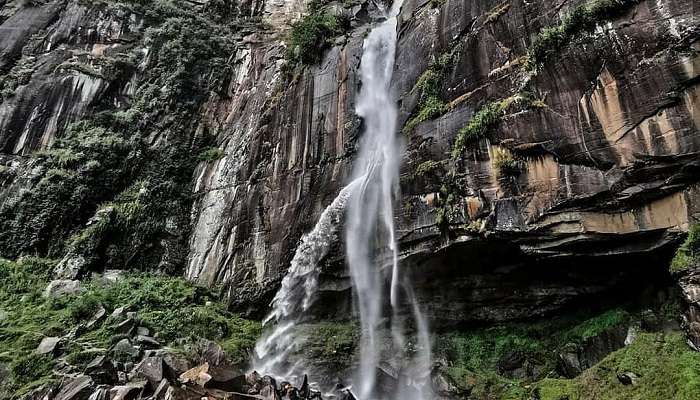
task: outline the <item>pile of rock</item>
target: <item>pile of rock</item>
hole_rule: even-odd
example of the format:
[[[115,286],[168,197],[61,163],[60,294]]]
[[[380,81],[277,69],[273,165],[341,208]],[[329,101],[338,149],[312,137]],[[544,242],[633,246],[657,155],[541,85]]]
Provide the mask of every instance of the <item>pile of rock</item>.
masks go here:
[[[216,343],[203,338],[183,343],[184,351],[161,346],[156,332],[153,336],[148,328],[140,325],[137,313],[128,311],[122,306],[109,314],[101,306],[88,323],[77,326],[66,336],[44,338],[35,352],[58,359],[55,375],[62,377],[58,383],[45,385],[26,395],[24,399],[49,400],[187,400],[218,399],[241,400],[249,399],[268,400],[302,400],[323,399],[354,400],[349,391],[340,389],[334,394],[323,397],[320,392],[311,389],[305,376],[298,388],[288,382],[279,383],[271,376],[262,376],[256,372],[245,374],[236,366],[228,362],[225,351]],[[85,346],[81,335],[101,323],[110,323],[112,333],[109,348],[91,348],[81,352],[92,358],[87,364],[79,369],[67,362],[63,349],[80,343]]]

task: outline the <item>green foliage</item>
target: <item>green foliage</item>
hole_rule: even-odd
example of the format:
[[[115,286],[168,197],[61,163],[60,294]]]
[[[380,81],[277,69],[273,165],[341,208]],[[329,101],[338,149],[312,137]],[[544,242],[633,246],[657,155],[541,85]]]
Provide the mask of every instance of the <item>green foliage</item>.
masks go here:
[[[430,96],[422,103],[418,113],[411,118],[404,126],[404,132],[411,132],[421,123],[428,120],[433,119],[447,112],[449,109],[448,105],[437,96]]]
[[[233,362],[241,362],[248,358],[248,352],[259,336],[261,329],[260,323],[247,320],[227,311],[225,305],[216,300],[216,295],[183,279],[161,275],[135,274],[127,275],[110,285],[99,281],[85,283],[81,294],[45,300],[41,294],[46,285],[55,262],[33,258],[25,258],[17,262],[0,260],[0,310],[7,314],[0,321],[0,362],[10,365],[11,381],[3,389],[14,391],[51,379],[52,360],[40,357],[33,353],[44,336],[63,336],[71,326],[90,320],[101,305],[110,313],[119,306],[136,312],[140,324],[158,333],[163,344],[176,345],[176,339],[200,336],[220,342]],[[79,339],[65,345],[65,361],[74,368],[81,369],[96,353],[85,349],[107,349],[117,321],[109,319],[83,333]],[[0,399],[4,395],[0,389]]]
[[[145,17],[148,27],[141,38],[150,50],[146,59],[138,46],[98,66],[100,71],[84,70],[96,67],[79,63],[65,67],[110,78],[129,74],[136,64],[143,65],[144,73],[127,109],[115,109],[113,104],[100,104],[90,118],[70,127],[50,150],[34,155],[38,172],[29,186],[0,205],[0,256],[14,258],[26,253],[59,258],[67,251],[84,256],[93,268],[124,268],[173,270],[182,265],[187,248],[192,174],[199,160],[198,156],[212,138],[206,135],[194,137],[196,113],[211,91],[224,90],[230,71],[229,59],[235,47],[236,26],[227,18],[213,17],[237,14],[237,5],[228,0],[210,1],[203,10],[183,1],[165,1],[126,0],[101,4],[107,12],[123,12],[124,7]],[[31,58],[22,63],[30,71]],[[16,77],[27,75],[18,68]]]
[[[454,56],[459,48],[457,45],[452,51],[441,54],[433,60],[428,68],[419,78],[412,90],[419,93],[418,110],[406,123],[403,129],[404,134],[412,132],[420,123],[437,117],[444,114],[449,111],[449,105],[442,100],[441,95],[441,87],[444,76],[451,64]]]
[[[458,132],[453,148],[452,155],[454,159],[461,156],[468,144],[484,136],[491,129],[499,123],[504,112],[509,104],[503,101],[497,101],[488,103],[477,111],[470,120],[468,124]]]
[[[453,160],[461,157],[468,145],[489,134],[501,121],[507,110],[514,106],[519,106],[522,108],[541,108],[542,100],[534,97],[534,94],[526,91],[522,91],[506,98],[496,101],[489,102],[476,111],[466,126],[459,131],[453,145],[452,154]]]
[[[0,105],[6,100],[14,96],[17,88],[28,83],[36,68],[37,61],[37,57],[26,55],[19,59],[8,73],[4,75],[0,74]]]
[[[436,353],[448,360],[447,373],[461,390],[480,394],[475,398],[508,398],[519,399],[526,395],[523,382],[509,379],[498,374],[497,362],[503,357],[515,352],[525,358],[528,363],[539,365],[540,377],[556,375],[557,356],[555,350],[569,343],[581,343],[587,339],[613,327],[626,325],[630,318],[629,312],[618,309],[613,309],[593,316],[577,315],[531,323],[517,323],[473,330],[468,332],[450,333],[437,336]]]
[[[12,361],[9,367],[11,379],[14,381],[15,385],[20,387],[25,386],[32,386],[33,382],[46,380],[47,377],[51,376],[54,362],[47,356],[34,353],[31,353],[21,356]],[[26,392],[28,388],[20,388],[18,392]]]
[[[289,40],[290,44],[287,58],[293,63],[300,63],[306,65],[312,65],[320,62],[324,51],[331,45],[333,38],[346,32],[349,27],[349,22],[346,18],[323,12],[318,9],[313,9],[311,13],[303,17],[298,21],[293,24]]]
[[[499,176],[503,177],[510,176],[515,176],[519,175],[523,166],[521,161],[515,158],[511,151],[505,148],[501,148],[495,147],[493,153],[493,165]]]
[[[579,342],[590,338],[596,336],[602,332],[613,327],[622,325],[626,323],[630,320],[630,316],[628,312],[618,309],[613,309],[586,320],[575,326],[564,333],[563,338],[566,341],[570,341]]]
[[[357,325],[350,322],[324,322],[305,326],[306,341],[302,344],[307,357],[319,364],[337,370],[341,370],[349,367],[360,338],[360,333]]]
[[[92,127],[86,124],[78,124],[68,131],[64,138],[60,139],[52,150],[38,154],[38,158],[43,161],[43,174],[38,178],[32,190],[23,191],[9,201],[0,205],[0,248],[4,256],[15,257],[23,253],[34,252],[51,255],[61,253],[64,243],[57,239],[67,237],[74,228],[75,221],[85,220],[94,210],[94,204],[104,199],[106,193],[123,186],[123,182],[130,173],[130,145],[121,137],[108,129]]]
[[[700,266],[700,224],[693,224],[690,228],[686,239],[682,245],[678,249],[670,265],[670,271],[674,273],[681,272],[691,268],[695,268]]]
[[[540,66],[550,58],[557,54],[572,42],[579,35],[593,32],[600,23],[616,18],[626,12],[630,6],[637,4],[639,0],[593,0],[593,1],[580,5],[567,14],[559,25],[542,29],[534,39],[529,51],[529,68],[536,68]]]
[[[220,159],[224,157],[225,155],[224,151],[219,148],[215,147],[207,147],[201,151],[198,155],[198,160],[208,162],[212,162]]]
[[[558,400],[566,397],[572,400],[595,399],[607,400],[626,399],[663,400],[669,399],[686,400],[695,399],[700,391],[700,353],[691,350],[686,344],[682,332],[670,333],[640,333],[632,344],[612,353],[595,366],[574,379],[545,379],[535,385],[541,400]],[[639,378],[635,385],[621,385],[617,379],[617,373],[634,372]]]
[[[420,177],[420,176],[424,176],[433,172],[442,167],[442,163],[434,160],[429,160],[424,162],[423,162],[417,166],[415,174]]]

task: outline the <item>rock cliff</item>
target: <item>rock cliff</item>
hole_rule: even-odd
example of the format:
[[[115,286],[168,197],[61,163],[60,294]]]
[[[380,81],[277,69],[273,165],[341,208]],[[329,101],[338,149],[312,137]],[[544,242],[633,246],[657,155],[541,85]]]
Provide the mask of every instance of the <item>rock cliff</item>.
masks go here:
[[[301,1],[235,2],[231,1],[173,2],[47,0],[0,2],[0,69],[2,88],[0,111],[1,255],[42,254],[62,258],[60,273],[73,277],[106,267],[179,270],[189,279],[213,286],[222,284],[233,309],[262,312],[289,264],[299,240],[346,183],[363,124],[354,112],[363,37],[380,15],[374,2],[312,3],[349,21],[344,33],[336,33],[315,63],[303,65],[290,62],[289,26],[311,7]],[[410,1],[402,6],[393,88],[400,106],[405,148],[397,219],[403,268],[415,278],[419,298],[431,309],[438,325],[451,326],[473,321],[501,321],[543,315],[590,300],[632,296],[669,278],[665,269],[674,250],[700,213],[700,174],[698,18],[689,0],[635,1]],[[329,294],[349,292],[340,243],[327,258],[323,286]],[[98,144],[87,143],[98,133],[105,138]]]
[[[479,375],[485,362],[502,378],[536,381],[553,371],[587,390],[612,376],[631,391],[657,386],[620,367],[628,357],[660,360],[696,372],[697,355],[681,345],[700,349],[700,123],[700,18],[691,0],[405,0],[398,19],[396,60],[391,88],[398,102],[400,134],[404,146],[399,195],[394,205],[402,275],[410,277],[435,333],[437,359],[431,387],[448,398],[486,398],[493,378]],[[349,180],[364,124],[355,111],[364,38],[381,19],[387,2],[312,0],[0,0],[0,266],[14,273],[0,275],[13,288],[0,290],[0,343],[20,341],[6,330],[6,315],[24,315],[15,298],[21,293],[37,315],[65,316],[34,297],[53,278],[78,291],[64,303],[78,322],[99,297],[101,313],[118,311],[129,298],[123,284],[144,292],[132,306],[172,344],[178,339],[177,318],[200,314],[192,333],[227,342],[241,362],[259,327],[235,318],[230,310],[258,319],[267,311],[301,239]],[[346,318],[305,327],[321,335],[304,350],[321,373],[351,370],[357,331]],[[352,315],[352,293],[341,239],[323,260],[316,317],[332,320]],[[91,286],[80,298],[79,280],[114,270],[165,272],[214,289],[227,306],[213,308],[214,294],[201,295],[189,283],[129,278],[109,290]],[[83,339],[78,328],[60,334],[62,365],[73,374],[72,345]],[[114,328],[96,322],[86,328],[102,331],[95,345],[115,347],[105,335]],[[551,399],[546,378],[528,396]],[[629,305],[652,313],[601,312]],[[35,345],[27,340],[20,352],[31,362]],[[133,366],[118,362],[121,386]],[[122,340],[137,343],[136,324]],[[8,355],[0,348],[0,381]],[[33,393],[53,395],[48,383]],[[438,372],[448,360],[451,379]],[[580,322],[580,311],[599,316]],[[390,259],[376,260],[389,273]],[[689,384],[677,393],[693,393],[692,378]],[[683,337],[673,320],[680,314]],[[158,308],[170,308],[167,322]],[[182,303],[187,295],[197,306]]]

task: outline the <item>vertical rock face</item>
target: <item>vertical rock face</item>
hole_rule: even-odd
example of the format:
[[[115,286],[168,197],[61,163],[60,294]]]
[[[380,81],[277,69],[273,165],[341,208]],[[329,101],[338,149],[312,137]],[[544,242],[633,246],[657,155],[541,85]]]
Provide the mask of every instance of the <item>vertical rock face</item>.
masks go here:
[[[689,0],[619,2],[624,5],[596,21],[595,29],[576,31],[535,67],[528,58],[542,28],[556,26],[586,2],[539,0],[530,2],[449,0],[442,2],[406,1],[401,12],[393,88],[399,102],[406,150],[401,182],[402,197],[396,201],[398,234],[404,266],[417,276],[418,293],[444,321],[509,319],[553,311],[586,297],[609,292],[625,282],[647,281],[625,265],[649,259],[664,265],[674,245],[700,214],[700,151],[699,20]],[[227,3],[242,19],[226,58],[225,73],[207,75],[208,95],[176,125],[170,122],[169,108],[148,123],[158,127],[145,140],[155,148],[166,149],[178,134],[192,142],[206,138],[223,156],[201,159],[192,174],[191,229],[172,223],[167,230],[189,234],[185,248],[162,246],[184,255],[173,258],[188,278],[208,285],[223,284],[234,307],[252,310],[263,306],[286,271],[299,240],[347,181],[362,123],[353,113],[363,39],[377,12],[368,2],[326,5],[351,19],[350,32],[334,40],[319,64],[289,71],[285,66],[288,27],[308,6],[299,0]],[[71,123],[95,117],[104,109],[128,110],[145,81],[152,49],[144,38],[150,21],[133,9],[54,0],[26,8],[13,1],[2,3],[0,49],[3,98],[0,110],[0,202],[7,204],[42,168],[29,154],[54,147]],[[489,104],[499,104],[498,121],[452,157],[460,132]],[[425,112],[425,85],[428,72],[438,77],[430,95],[442,105],[439,112]],[[342,278],[342,250],[340,245],[327,259],[328,273]],[[143,58],[127,69],[113,63],[124,52],[142,53]],[[159,104],[186,104],[188,97],[164,97]],[[97,205],[75,224],[84,226],[97,209]],[[207,1],[191,10],[210,10]]]
[[[687,12],[688,4],[674,1],[633,3],[610,21],[602,21],[592,34],[579,36],[535,72],[523,68],[524,59],[539,29],[555,24],[582,2],[570,2],[554,8],[550,2],[514,3],[448,1],[436,8],[427,3],[409,2],[403,8],[394,87],[403,111],[402,122],[418,112],[420,100],[416,82],[441,54],[453,54],[440,83],[440,97],[450,105],[448,113],[419,124],[407,137],[400,217],[403,257],[418,270],[436,254],[446,254],[441,272],[469,276],[459,265],[473,263],[487,269],[519,262],[493,259],[490,264],[465,259],[464,240],[490,247],[508,239],[511,251],[531,261],[597,256],[605,263],[617,256],[665,253],[698,214],[696,179],[699,139],[697,121],[697,17]],[[346,180],[360,121],[353,116],[353,95],[360,83],[356,79],[363,26],[326,54],[321,65],[306,69],[291,83],[282,84],[273,63],[262,61],[275,48],[268,43],[258,46],[245,56],[247,71],[226,106],[211,102],[208,110],[216,109],[223,127],[218,137],[227,154],[224,159],[199,167],[195,190],[198,195],[187,276],[206,283],[227,282],[232,300],[242,304],[269,289],[285,271],[298,240]],[[449,156],[457,133],[486,101],[508,99],[526,87],[538,101],[537,106],[506,113],[491,135],[468,148],[456,165],[459,181],[452,193],[440,193],[447,169],[455,167]],[[519,175],[500,176],[496,158],[504,152],[518,154]],[[448,194],[457,202],[448,230],[439,227],[435,220]],[[417,168],[428,160],[438,164],[430,173],[418,174]],[[473,258],[485,257],[487,250],[476,251]]]
[[[0,39],[0,69],[4,74],[3,101],[0,105],[0,151],[6,154],[27,155],[34,151],[48,148],[65,130],[68,125],[81,119],[100,101],[118,101],[126,95],[128,76],[120,76],[113,72],[114,55],[131,48],[136,36],[144,29],[141,17],[123,10],[112,10],[101,7],[88,7],[75,2],[52,1],[36,6],[22,6],[2,24],[2,32],[9,32]]]
[[[346,43],[332,49],[319,66],[303,71],[290,83],[283,82],[276,62],[281,52],[279,46],[256,47],[241,54],[241,80],[233,83],[231,99],[214,99],[207,107],[221,119],[222,131],[219,137],[226,155],[215,163],[200,165],[196,173],[195,192],[199,196],[194,211],[195,228],[192,235],[187,277],[207,283],[228,282],[237,290],[250,283],[259,288],[271,289],[269,281],[281,278],[302,233],[313,225],[317,216],[345,182],[358,124],[352,114],[355,91],[358,84],[355,75],[361,52],[362,39],[359,33],[348,38]]]

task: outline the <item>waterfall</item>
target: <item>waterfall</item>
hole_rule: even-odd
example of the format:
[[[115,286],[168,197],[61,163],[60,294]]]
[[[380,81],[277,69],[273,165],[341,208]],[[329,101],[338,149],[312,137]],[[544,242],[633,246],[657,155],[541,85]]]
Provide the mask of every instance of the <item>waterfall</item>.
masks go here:
[[[360,400],[374,399],[378,396],[390,396],[394,399],[422,399],[430,363],[430,342],[427,323],[418,306],[409,282],[399,276],[398,251],[395,234],[393,207],[394,200],[398,195],[398,180],[401,151],[401,144],[397,135],[397,107],[389,87],[393,73],[397,34],[397,16],[402,3],[398,0],[387,13],[385,21],[373,29],[365,40],[360,67],[362,88],[358,96],[356,113],[364,119],[365,129],[361,140],[359,154],[355,162],[354,179],[362,179],[362,190],[353,191],[349,200],[346,221],[346,242],[347,260],[360,313],[362,336],[360,351],[360,364],[354,390]],[[404,325],[399,316],[399,286],[402,281],[407,303],[411,304],[413,317],[417,330],[418,350],[413,358],[413,366],[402,371],[397,394],[378,394],[376,388],[377,372],[381,351],[381,344],[378,332],[383,319],[384,302],[382,265],[378,265],[376,249],[387,248],[391,255],[391,276],[389,290],[389,301],[392,310],[391,325],[392,348],[399,353],[405,351],[406,343]]]
[[[328,252],[330,247],[337,239],[337,232],[348,200],[352,191],[362,181],[358,179],[343,188],[335,199],[323,212],[313,230],[304,236],[296,250],[289,269],[283,280],[280,288],[272,302],[272,310],[263,322],[263,325],[275,324],[256,344],[253,365],[254,369],[276,377],[284,377],[299,376],[303,374],[303,361],[299,360],[290,366],[290,355],[301,340],[294,328],[300,323],[309,307],[313,304],[318,286],[318,277],[320,272],[317,267],[319,262]]]
[[[427,391],[431,360],[431,345],[427,321],[417,303],[408,277],[400,275],[393,209],[394,200],[398,197],[398,179],[402,145],[397,134],[397,106],[389,88],[393,72],[397,35],[397,16],[403,0],[397,0],[385,14],[386,19],[372,30],[364,42],[360,70],[362,87],[357,100],[356,113],[363,118],[365,126],[353,172],[353,179],[324,211],[313,230],[303,237],[281,286],[272,303],[273,308],[263,325],[274,324],[257,343],[253,366],[257,371],[277,377],[297,377],[305,372],[305,360],[291,360],[292,354],[303,339],[296,334],[296,328],[315,299],[320,271],[318,265],[336,239],[338,227],[345,213],[346,259],[352,280],[355,299],[358,307],[362,335],[360,344],[358,372],[352,380],[352,390],[358,400],[426,400],[431,397]],[[399,374],[394,393],[378,393],[377,376],[382,346],[380,332],[387,317],[391,322],[391,352],[408,364],[398,366]],[[408,355],[406,329],[400,307],[409,305],[415,328],[416,352]],[[384,315],[385,306],[386,266],[390,269],[389,300],[391,315]],[[389,263],[381,262],[389,255]]]

